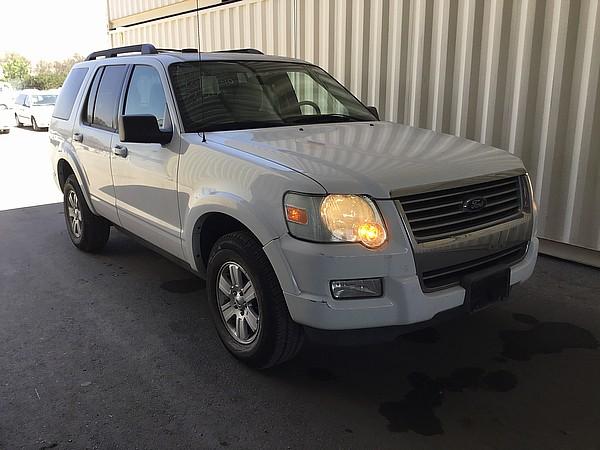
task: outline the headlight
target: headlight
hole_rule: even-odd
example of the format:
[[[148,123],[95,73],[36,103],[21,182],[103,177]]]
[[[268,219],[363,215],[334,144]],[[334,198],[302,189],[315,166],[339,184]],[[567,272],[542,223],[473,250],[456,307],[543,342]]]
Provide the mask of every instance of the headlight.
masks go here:
[[[320,242],[358,242],[369,248],[375,248],[384,244],[387,238],[386,230],[382,219],[374,203],[367,196],[351,195],[339,195],[313,196],[291,193],[287,193],[284,199],[285,216],[290,233],[297,238]]]

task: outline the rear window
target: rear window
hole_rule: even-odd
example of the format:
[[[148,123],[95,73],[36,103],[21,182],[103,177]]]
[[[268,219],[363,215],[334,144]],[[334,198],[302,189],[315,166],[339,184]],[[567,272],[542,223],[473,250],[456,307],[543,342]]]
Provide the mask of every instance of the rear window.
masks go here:
[[[76,68],[71,71],[64,83],[55,105],[53,112],[53,117],[65,120],[68,120],[71,114],[75,100],[88,70],[87,68]]]

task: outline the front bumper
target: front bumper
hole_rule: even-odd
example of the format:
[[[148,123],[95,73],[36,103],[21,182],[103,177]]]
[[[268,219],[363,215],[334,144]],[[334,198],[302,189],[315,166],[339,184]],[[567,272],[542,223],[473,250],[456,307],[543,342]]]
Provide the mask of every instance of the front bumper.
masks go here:
[[[287,234],[265,246],[265,250],[273,265],[282,285],[286,302],[292,318],[296,322],[313,328],[325,330],[348,330],[408,325],[431,320],[440,313],[462,306],[465,299],[465,290],[460,285],[429,293],[423,292],[414,264],[413,252],[407,247],[393,248],[384,253],[366,251],[362,246],[341,244],[336,245],[308,243],[296,240]],[[329,280],[361,278],[383,277],[383,296],[378,298],[350,300],[334,300],[329,291]],[[511,267],[511,286],[523,281],[532,275],[538,252],[538,238],[533,238],[523,259]],[[285,272],[293,274],[292,280]]]

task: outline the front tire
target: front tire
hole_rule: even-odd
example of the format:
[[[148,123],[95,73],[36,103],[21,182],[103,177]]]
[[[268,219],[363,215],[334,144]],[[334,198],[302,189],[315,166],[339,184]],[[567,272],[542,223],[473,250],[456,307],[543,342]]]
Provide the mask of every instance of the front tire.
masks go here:
[[[82,251],[91,252],[98,252],[103,248],[108,240],[110,233],[110,224],[104,219],[92,213],[87,204],[80,187],[74,175],[70,175],[66,180],[63,191],[64,195],[64,212],[68,233],[73,244]]]
[[[24,127],[23,126],[23,124],[21,123],[19,118],[17,114],[15,114],[15,123],[18,128]]]
[[[249,232],[241,231],[228,234],[219,239],[214,246],[209,257],[207,279],[207,287],[209,306],[217,332],[227,350],[244,363],[256,368],[268,368],[284,362],[294,357],[300,351],[303,341],[303,328],[291,320],[282,291],[274,271],[259,242]]]
[[[40,131],[40,127],[38,127],[35,117],[32,116],[31,118],[31,122],[33,130],[36,131]]]

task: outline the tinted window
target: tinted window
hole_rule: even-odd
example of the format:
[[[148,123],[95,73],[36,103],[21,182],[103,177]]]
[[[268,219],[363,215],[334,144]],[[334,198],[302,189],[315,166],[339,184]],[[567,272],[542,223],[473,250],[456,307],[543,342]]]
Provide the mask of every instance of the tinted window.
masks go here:
[[[84,123],[88,124],[92,124],[95,103],[98,86],[104,70],[104,67],[100,67],[95,74],[89,90],[87,96],[83,110],[83,119]]]
[[[153,68],[149,66],[135,66],[127,92],[124,115],[152,115],[156,117],[159,125],[162,129],[165,123],[166,101],[162,84],[158,72]]]
[[[189,62],[170,64],[169,72],[186,132],[258,128],[314,123],[328,123],[377,120],[372,113],[341,85],[320,68],[308,64],[273,62],[246,61],[242,62]]]
[[[120,95],[126,71],[126,66],[106,66],[99,85],[95,103],[92,124],[104,128],[113,129],[117,128],[115,120],[117,105]]]
[[[68,120],[71,114],[75,100],[88,70],[87,68],[76,68],[71,71],[64,83],[54,109],[53,113],[53,117],[59,118],[64,120]]]

